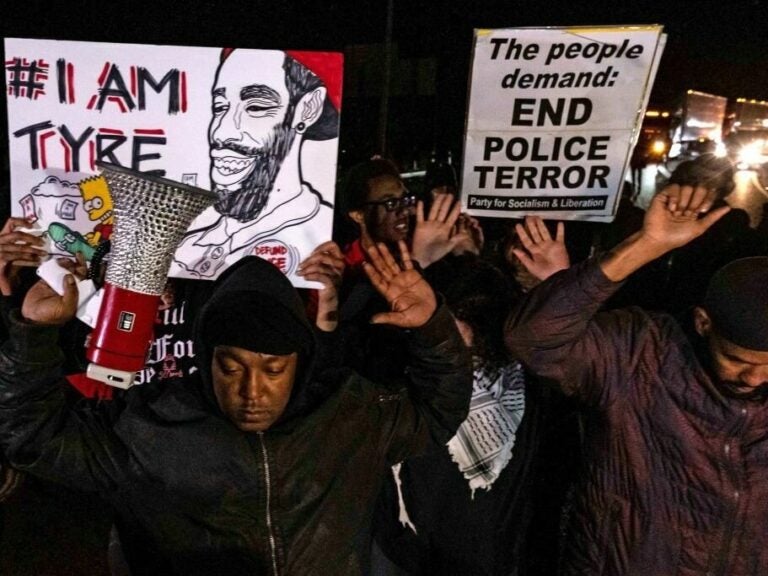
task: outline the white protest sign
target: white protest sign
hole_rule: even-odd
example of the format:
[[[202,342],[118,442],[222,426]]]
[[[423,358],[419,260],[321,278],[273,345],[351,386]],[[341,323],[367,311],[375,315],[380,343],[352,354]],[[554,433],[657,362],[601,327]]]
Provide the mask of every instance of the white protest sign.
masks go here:
[[[647,101],[663,47],[663,35],[661,26],[631,26],[619,27],[476,30],[462,177],[462,204],[470,215],[517,218],[530,214],[555,219],[610,221],[613,217],[631,151]]]
[[[299,263],[319,244],[331,238],[343,69],[342,54],[328,53],[80,42],[6,38],[5,43],[5,68],[8,108],[12,214],[33,219],[36,227],[45,230],[59,254],[81,251],[88,255],[113,232],[112,202],[95,162],[105,161],[217,192],[220,201],[194,221],[176,253],[171,275],[212,280],[235,261],[252,253],[272,261],[298,286],[310,285],[294,274]]]

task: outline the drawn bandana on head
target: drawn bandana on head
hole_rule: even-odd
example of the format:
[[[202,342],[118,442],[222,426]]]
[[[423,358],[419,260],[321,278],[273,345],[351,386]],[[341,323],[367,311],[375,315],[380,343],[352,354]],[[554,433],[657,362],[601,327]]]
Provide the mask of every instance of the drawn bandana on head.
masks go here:
[[[212,117],[208,132],[211,162],[210,175],[214,190],[218,195],[216,208],[221,214],[243,222],[257,218],[266,204],[285,159],[291,150],[296,137],[302,137],[308,124],[295,117],[300,99],[323,85],[321,81],[303,66],[281,51],[256,53],[245,50],[235,50],[225,56],[218,69],[213,89]],[[321,92],[314,92],[314,106],[323,109],[323,97]]]

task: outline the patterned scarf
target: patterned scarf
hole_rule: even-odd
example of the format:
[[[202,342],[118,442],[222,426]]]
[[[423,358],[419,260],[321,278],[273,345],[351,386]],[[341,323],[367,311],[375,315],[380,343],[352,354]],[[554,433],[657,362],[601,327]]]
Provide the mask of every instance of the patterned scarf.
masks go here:
[[[516,361],[498,370],[492,371],[479,368],[474,369],[473,388],[468,417],[460,426],[455,436],[447,443],[448,451],[469,483],[472,499],[477,488],[489,490],[511,458],[518,427],[523,417],[525,405],[525,378],[522,366]],[[398,494],[399,522],[417,534],[417,529],[409,517],[403,496],[400,474],[401,462],[391,467]]]
[[[523,417],[525,405],[524,374],[522,366],[515,361],[499,370],[490,371],[477,367],[474,372],[473,389],[468,418],[461,424],[456,434],[447,444],[449,452],[468,482],[473,495],[477,488],[489,490],[511,458],[517,430]]]

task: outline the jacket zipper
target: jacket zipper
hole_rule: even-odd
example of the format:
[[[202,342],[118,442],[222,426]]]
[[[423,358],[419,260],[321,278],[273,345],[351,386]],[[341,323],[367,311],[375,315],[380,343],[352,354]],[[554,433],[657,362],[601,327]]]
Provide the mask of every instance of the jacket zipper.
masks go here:
[[[272,569],[274,576],[278,576],[277,556],[276,547],[276,541],[273,530],[271,512],[271,488],[270,471],[267,454],[266,446],[264,441],[263,432],[257,432],[262,452],[265,473],[266,491],[266,523],[268,531],[272,564]]]
[[[734,502],[733,512],[726,521],[725,538],[718,555],[714,566],[715,570],[710,573],[722,576],[727,576],[726,569],[727,560],[731,549],[734,538],[734,531],[737,525],[737,522],[741,514],[744,486],[740,472],[733,460],[732,447],[740,436],[737,436],[733,439],[727,440],[724,448],[726,455],[726,466],[733,481],[734,489],[732,495]],[[746,421],[742,418],[739,428],[739,434],[743,431],[746,426]],[[746,416],[746,410],[742,410],[742,416]]]

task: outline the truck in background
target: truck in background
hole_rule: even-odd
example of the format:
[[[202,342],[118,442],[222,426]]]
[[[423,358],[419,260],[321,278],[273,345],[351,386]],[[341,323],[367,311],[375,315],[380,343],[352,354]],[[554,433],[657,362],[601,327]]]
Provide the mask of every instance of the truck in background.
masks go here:
[[[723,127],[726,116],[728,98],[694,90],[687,90],[678,108],[674,114],[671,124],[671,143],[668,155],[669,159],[678,159],[682,160],[692,158],[704,153],[725,154],[725,148],[723,141]]]
[[[748,100],[744,98],[738,98],[729,108],[725,124],[725,141],[729,156],[738,169],[764,170],[768,162],[768,102],[756,100]]]

